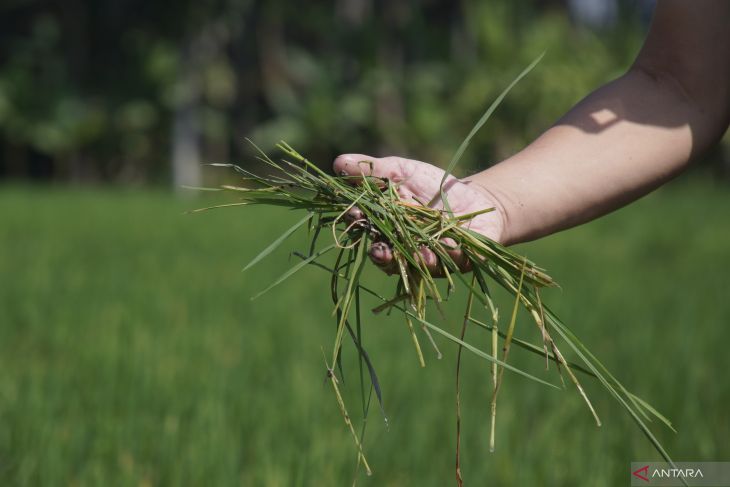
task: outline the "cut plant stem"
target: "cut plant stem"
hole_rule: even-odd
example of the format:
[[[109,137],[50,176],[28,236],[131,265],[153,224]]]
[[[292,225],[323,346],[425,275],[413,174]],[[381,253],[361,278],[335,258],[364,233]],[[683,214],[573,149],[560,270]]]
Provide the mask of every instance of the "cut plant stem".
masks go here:
[[[348,413],[338,386],[338,382],[333,369],[329,366],[325,359],[325,363],[327,370],[327,376],[334,390],[339,408],[346,424],[350,431],[358,450],[359,460],[361,460],[368,476],[372,475],[372,471],[364,453],[361,443]]]
[[[463,483],[460,466],[461,427],[460,377],[461,367],[461,362],[463,346],[459,345],[457,353],[456,366],[456,393],[455,397],[456,403],[456,442],[455,469],[457,484],[461,487]],[[474,295],[472,292],[467,299],[467,303],[459,340],[464,341],[467,326],[470,321]],[[475,276],[472,279],[472,287],[475,283]]]
[[[524,280],[524,262],[520,276],[511,317],[506,336],[504,341],[502,361],[506,363],[508,358],[509,353],[516,322]],[[498,394],[500,390],[504,371],[503,367],[499,372],[493,391],[492,402],[493,406],[496,412],[496,403]]]
[[[414,308],[420,318],[425,320],[426,312],[426,295],[424,281],[420,279],[416,287],[418,289],[417,296],[417,301]],[[421,324],[421,328],[428,339],[437,356],[437,360],[441,360],[443,356],[431,333],[425,325]]]
[[[405,320],[412,338],[413,343],[416,350],[417,355],[419,363],[422,368],[426,366],[425,360],[420,345],[419,341],[414,329],[411,319],[409,315],[404,313]]]
[[[492,363],[491,370],[493,389],[492,398],[490,404],[490,419],[491,417],[489,444],[490,453],[495,451],[496,410],[497,402],[498,367],[496,363]],[[498,349],[498,330],[496,320],[491,333],[492,355],[497,357]]]

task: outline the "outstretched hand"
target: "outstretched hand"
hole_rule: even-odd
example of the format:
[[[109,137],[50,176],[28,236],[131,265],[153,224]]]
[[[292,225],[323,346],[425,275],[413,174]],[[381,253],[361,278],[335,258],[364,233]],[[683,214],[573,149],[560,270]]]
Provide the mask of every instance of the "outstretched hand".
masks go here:
[[[377,158],[360,154],[344,154],[336,158],[333,165],[336,174],[342,176],[370,176],[386,179],[397,184],[398,192],[402,200],[419,204],[432,202],[434,208],[444,208],[440,196],[440,185],[445,171],[430,164],[414,160],[397,157],[389,157]],[[498,201],[487,189],[475,182],[449,176],[444,183],[443,188],[453,214],[457,216],[471,213],[490,208],[496,210],[476,216],[464,224],[470,229],[500,243],[505,223],[504,213]],[[387,273],[394,273],[397,269],[390,246],[385,242],[375,242],[370,246],[369,255],[372,262]],[[450,249],[449,254],[462,271],[469,271],[469,262],[455,243],[449,239],[444,239],[445,246]],[[432,275],[440,276],[442,271],[438,258],[430,249],[423,247],[420,252],[421,257]],[[364,218],[361,212],[355,207],[348,216],[352,219]]]

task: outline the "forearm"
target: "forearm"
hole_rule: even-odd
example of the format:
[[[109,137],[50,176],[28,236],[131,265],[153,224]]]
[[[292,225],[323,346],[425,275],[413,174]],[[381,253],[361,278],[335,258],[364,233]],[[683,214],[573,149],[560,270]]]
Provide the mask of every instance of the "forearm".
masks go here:
[[[509,244],[530,240],[589,221],[641,197],[683,170],[694,155],[713,143],[722,133],[720,120],[716,120],[689,97],[673,79],[653,75],[638,67],[589,95],[533,143],[509,159],[467,179],[477,183],[491,193],[500,204],[505,220],[503,242]]]
[[[534,239],[594,219],[642,196],[682,171],[694,156],[702,152],[722,136],[730,118],[730,31],[726,28],[730,20],[730,2],[723,0],[660,0],[646,41],[633,67],[627,74],[592,93],[527,148],[505,161],[468,179],[487,190],[499,206],[504,222],[501,240],[508,244]]]

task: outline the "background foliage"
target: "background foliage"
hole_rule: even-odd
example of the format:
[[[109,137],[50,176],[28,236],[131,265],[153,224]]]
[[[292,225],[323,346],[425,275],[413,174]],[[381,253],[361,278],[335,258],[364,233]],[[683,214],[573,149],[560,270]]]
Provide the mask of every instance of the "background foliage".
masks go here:
[[[243,140],[249,136],[266,149],[281,138],[324,166],[342,151],[406,155],[443,164],[483,110],[516,73],[544,50],[548,56],[508,99],[468,155],[471,163],[490,164],[518,150],[593,88],[622,73],[632,61],[643,36],[648,16],[635,2],[618,3],[620,9],[599,28],[589,28],[561,2],[504,0],[445,2],[433,0],[334,0],[308,3],[304,9],[280,0],[223,0],[200,2],[81,0],[66,2],[11,0],[0,5],[0,177],[82,181],[161,182],[170,180],[176,144],[194,155],[192,162],[232,160],[245,163],[251,159]]]

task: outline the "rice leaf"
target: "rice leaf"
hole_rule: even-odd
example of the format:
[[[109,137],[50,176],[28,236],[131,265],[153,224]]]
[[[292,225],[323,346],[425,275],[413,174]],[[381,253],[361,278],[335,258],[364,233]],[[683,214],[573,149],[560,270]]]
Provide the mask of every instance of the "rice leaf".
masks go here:
[[[291,227],[262,251],[242,269],[246,271],[268,255],[277,248],[290,236],[303,225],[309,221],[314,215],[314,213],[308,213],[306,216]]]
[[[461,144],[452,158],[447,167],[440,183],[441,190],[448,177],[453,171],[465,152],[472,139],[476,134],[488,120],[512,88],[522,79],[541,61],[545,54],[544,51],[522,71],[500,94],[491,104],[473,127],[470,132]]]
[[[257,299],[293,275],[304,267],[310,262],[311,262],[335,248],[335,244],[331,244],[317,252],[317,253],[298,263],[278,278],[270,285],[252,297],[251,300]]]

